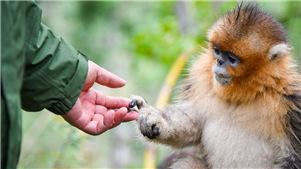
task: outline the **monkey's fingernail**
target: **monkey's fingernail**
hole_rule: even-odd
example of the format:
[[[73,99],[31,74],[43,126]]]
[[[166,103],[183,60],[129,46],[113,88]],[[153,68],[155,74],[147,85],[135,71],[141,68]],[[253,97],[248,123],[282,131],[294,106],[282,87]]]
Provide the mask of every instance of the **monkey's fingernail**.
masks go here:
[[[129,103],[129,107],[132,108],[136,106],[138,101],[139,100],[134,100],[136,99],[133,100]]]

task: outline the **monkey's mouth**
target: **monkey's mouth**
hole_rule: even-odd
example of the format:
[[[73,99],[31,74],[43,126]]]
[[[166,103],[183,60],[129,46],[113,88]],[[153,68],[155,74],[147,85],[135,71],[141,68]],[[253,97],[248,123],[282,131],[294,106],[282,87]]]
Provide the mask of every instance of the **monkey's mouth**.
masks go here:
[[[227,76],[229,75],[215,73],[214,76],[217,82],[221,84],[222,85],[224,85],[230,83],[232,79],[231,76]]]
[[[222,85],[224,85],[228,84],[232,81],[232,77],[231,74],[228,73],[225,69],[226,68],[221,68],[217,66],[214,66],[213,68],[213,72],[215,80]]]

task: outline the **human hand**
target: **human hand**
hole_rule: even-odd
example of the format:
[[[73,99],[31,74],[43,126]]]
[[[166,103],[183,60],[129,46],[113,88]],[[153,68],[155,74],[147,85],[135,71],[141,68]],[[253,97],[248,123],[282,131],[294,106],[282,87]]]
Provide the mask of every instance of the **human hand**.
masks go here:
[[[75,104],[71,110],[66,114],[62,116],[67,122],[81,130],[89,134],[94,135],[98,135],[124,122],[134,120],[138,118],[138,113],[134,111],[128,112],[127,108],[131,100],[126,98],[119,98],[115,97],[107,96],[96,90],[91,88],[95,82],[105,86],[113,88],[117,88],[121,87],[125,85],[125,81],[117,76],[100,67],[91,61],[88,61],[88,73],[87,78],[81,93]]]

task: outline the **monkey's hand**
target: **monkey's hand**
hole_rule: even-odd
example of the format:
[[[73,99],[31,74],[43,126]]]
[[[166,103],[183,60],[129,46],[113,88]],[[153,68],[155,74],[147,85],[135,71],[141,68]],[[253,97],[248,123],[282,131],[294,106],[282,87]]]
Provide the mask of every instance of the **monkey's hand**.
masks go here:
[[[137,120],[139,127],[140,130],[142,134],[150,139],[154,139],[160,137],[158,136],[162,135],[162,126],[167,122],[163,119],[162,114],[158,109],[157,109],[146,103],[146,102],[142,97],[133,95],[132,97],[132,101],[130,104],[130,108],[134,108],[139,113],[139,117]]]
[[[169,105],[162,110],[159,110],[148,104],[146,102],[142,97],[138,96],[132,96],[132,101],[128,107],[135,108],[139,115],[137,120],[140,131],[143,135],[155,142],[161,143],[175,147],[180,148],[190,145],[194,145],[199,144],[200,139],[201,135],[200,125],[198,116],[193,116],[197,113],[189,113],[191,105],[189,103],[185,103]]]

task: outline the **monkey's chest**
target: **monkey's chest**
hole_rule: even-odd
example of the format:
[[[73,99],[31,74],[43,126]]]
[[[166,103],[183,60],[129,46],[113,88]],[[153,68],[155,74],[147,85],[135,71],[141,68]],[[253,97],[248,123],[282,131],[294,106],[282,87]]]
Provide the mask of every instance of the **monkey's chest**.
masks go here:
[[[214,168],[270,168],[272,165],[272,156],[273,154],[272,149],[267,142],[258,136],[248,133],[242,129],[240,129],[234,125],[226,121],[216,120],[208,120],[203,130],[202,143],[204,147],[204,150],[207,155],[208,161]]]

